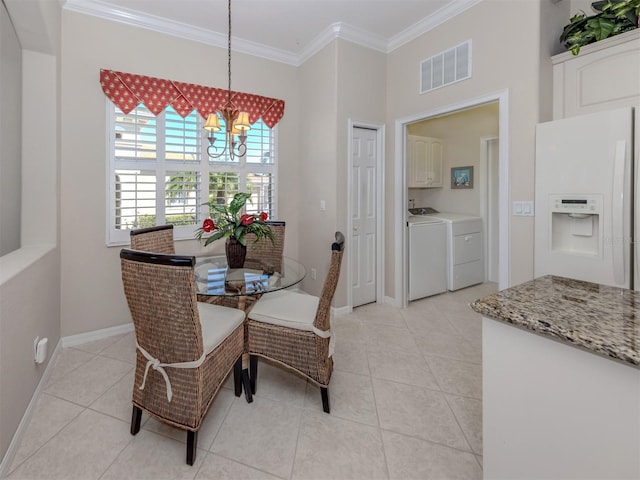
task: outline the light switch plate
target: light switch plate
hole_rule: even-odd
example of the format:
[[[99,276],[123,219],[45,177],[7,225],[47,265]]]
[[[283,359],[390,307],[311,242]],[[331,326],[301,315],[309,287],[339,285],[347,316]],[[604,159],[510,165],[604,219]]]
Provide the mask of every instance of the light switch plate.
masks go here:
[[[534,201],[512,201],[512,214],[515,216],[534,216]]]

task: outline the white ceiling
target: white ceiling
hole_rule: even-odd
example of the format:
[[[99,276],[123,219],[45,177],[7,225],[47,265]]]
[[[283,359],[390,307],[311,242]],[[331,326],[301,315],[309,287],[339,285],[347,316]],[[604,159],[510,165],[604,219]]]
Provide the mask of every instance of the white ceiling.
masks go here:
[[[335,38],[342,38],[387,53],[476,4],[482,0],[232,0],[232,50],[252,54],[297,66]],[[227,48],[227,0],[59,0],[65,9],[109,19]]]

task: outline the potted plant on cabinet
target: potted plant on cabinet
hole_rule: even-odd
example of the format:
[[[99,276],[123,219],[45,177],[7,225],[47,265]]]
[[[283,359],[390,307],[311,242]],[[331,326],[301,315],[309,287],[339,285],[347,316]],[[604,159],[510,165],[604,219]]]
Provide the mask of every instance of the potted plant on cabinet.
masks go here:
[[[569,24],[564,27],[560,40],[574,55],[578,55],[581,47],[597,41],[635,29],[639,27],[640,7],[640,0],[601,0],[592,2],[592,9],[598,13],[588,17],[583,11],[571,17]]]

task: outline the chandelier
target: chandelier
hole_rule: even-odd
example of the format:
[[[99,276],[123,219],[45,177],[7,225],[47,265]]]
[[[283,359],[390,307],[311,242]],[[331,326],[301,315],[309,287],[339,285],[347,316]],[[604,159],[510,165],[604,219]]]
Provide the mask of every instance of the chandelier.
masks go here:
[[[208,114],[203,128],[209,132],[207,136],[209,143],[207,150],[209,157],[216,159],[227,155],[233,162],[234,158],[243,156],[246,152],[246,145],[247,133],[250,129],[249,116],[247,112],[241,112],[232,104],[231,97],[231,0],[228,0],[228,84],[227,101],[226,105],[217,112],[213,112]],[[220,116],[224,121],[224,144],[219,152],[220,148],[215,145],[216,139],[215,133],[222,130],[220,123]],[[236,135],[238,139],[236,142]]]

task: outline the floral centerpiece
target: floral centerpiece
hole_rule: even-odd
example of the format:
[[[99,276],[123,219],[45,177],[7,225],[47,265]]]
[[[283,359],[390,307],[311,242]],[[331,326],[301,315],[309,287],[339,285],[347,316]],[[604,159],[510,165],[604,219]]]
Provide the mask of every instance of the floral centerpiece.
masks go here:
[[[229,268],[239,268],[243,266],[246,254],[247,234],[255,234],[255,242],[265,237],[274,242],[274,237],[270,227],[265,223],[268,218],[267,213],[263,212],[256,214],[240,214],[247,200],[252,196],[248,193],[236,193],[228,205],[207,202],[213,217],[205,219],[201,227],[196,230],[195,237],[200,240],[205,238],[205,246],[219,239],[227,238],[225,248]]]

